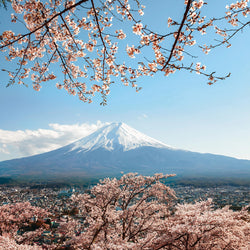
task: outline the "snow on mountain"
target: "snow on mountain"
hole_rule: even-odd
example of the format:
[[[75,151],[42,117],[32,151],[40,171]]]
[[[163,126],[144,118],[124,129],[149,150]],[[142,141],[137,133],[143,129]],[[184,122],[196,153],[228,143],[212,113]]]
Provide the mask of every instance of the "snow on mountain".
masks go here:
[[[128,151],[140,147],[146,146],[158,148],[166,148],[170,149],[171,147],[138,131],[129,126],[124,123],[112,123],[99,129],[95,132],[86,137],[83,138],[71,144],[71,151],[76,150],[79,152],[83,152],[92,151],[101,148],[105,149],[109,151],[117,150]]]

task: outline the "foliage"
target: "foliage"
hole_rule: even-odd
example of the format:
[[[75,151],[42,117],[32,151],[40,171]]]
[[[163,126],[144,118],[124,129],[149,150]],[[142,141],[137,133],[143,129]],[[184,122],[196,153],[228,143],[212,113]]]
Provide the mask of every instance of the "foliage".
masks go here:
[[[72,208],[68,215],[58,214],[50,210],[50,215],[45,211],[39,208],[31,206],[27,203],[21,203],[5,205],[0,208],[1,229],[0,236],[0,247],[4,249],[58,249],[187,249],[248,249],[250,242],[250,216],[246,209],[234,212],[227,207],[220,209],[213,209],[211,199],[193,204],[185,204],[174,206],[172,202],[175,197],[174,191],[161,182],[169,175],[158,174],[152,177],[143,176],[135,174],[127,174],[118,179],[105,179],[84,194],[77,194],[72,197],[70,207]],[[51,220],[40,220],[49,215]]]
[[[69,94],[78,95],[79,99],[85,102],[92,102],[92,98],[96,93],[100,93],[103,100],[101,104],[105,105],[107,101],[107,96],[110,92],[110,85],[115,82],[120,82],[127,86],[133,86],[138,92],[141,88],[135,83],[138,77],[151,76],[160,71],[166,76],[180,70],[185,70],[206,76],[210,85],[219,80],[223,80],[231,74],[224,77],[216,76],[214,72],[206,73],[206,66],[196,61],[189,48],[193,46],[207,54],[210,50],[223,45],[230,47],[230,40],[241,31],[250,23],[247,18],[249,14],[248,0],[242,0],[227,6],[225,14],[221,17],[206,17],[202,14],[206,4],[203,0],[185,0],[182,20],[174,20],[169,17],[167,21],[168,28],[165,33],[160,34],[152,29],[150,24],[145,24],[141,22],[145,6],[138,0],[73,0],[69,1],[55,0],[28,1],[12,0],[12,7],[15,13],[11,15],[13,24],[20,22],[24,24],[26,31],[19,34],[15,31],[5,30],[0,37],[0,50],[4,54],[7,61],[14,61],[17,65],[16,70],[6,70],[10,77],[9,86],[15,83],[24,84],[25,79],[30,77],[33,83],[33,88],[39,91],[43,83],[57,78],[59,82],[55,85],[60,89],[64,88]],[[195,38],[208,32],[211,37],[214,32],[221,38],[214,44],[197,44]],[[60,67],[64,80],[51,71],[52,63]],[[126,32],[120,28],[125,21],[131,28],[130,32]],[[122,40],[128,42],[125,48]],[[184,61],[184,56],[189,59]]]

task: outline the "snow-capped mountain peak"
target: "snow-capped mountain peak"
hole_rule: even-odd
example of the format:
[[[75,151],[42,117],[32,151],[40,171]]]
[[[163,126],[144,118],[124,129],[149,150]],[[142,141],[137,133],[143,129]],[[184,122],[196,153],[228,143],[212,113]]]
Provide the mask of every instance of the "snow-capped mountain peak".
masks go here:
[[[71,150],[77,150],[86,152],[87,151],[95,150],[99,148],[103,148],[110,151],[117,150],[128,151],[140,147],[147,146],[159,148],[171,148],[165,144],[150,137],[136,130],[124,123],[112,123],[99,129],[95,132],[71,144]]]
[[[83,177],[93,177],[102,178],[105,176],[118,176],[122,171],[126,173],[131,172],[137,172],[141,174],[168,173],[175,173],[182,177],[186,177],[199,176],[204,177],[213,176],[221,178],[221,176],[228,177],[250,178],[250,161],[244,161],[224,156],[191,152],[172,148],[156,140],[145,135],[123,123],[113,123],[99,129],[95,132],[71,144],[49,152],[24,158],[0,162],[0,176],[9,176],[23,180],[27,175],[29,182],[31,177],[37,180],[37,177],[47,180],[50,178],[54,181],[61,178],[69,181],[69,178],[75,178],[79,180]]]

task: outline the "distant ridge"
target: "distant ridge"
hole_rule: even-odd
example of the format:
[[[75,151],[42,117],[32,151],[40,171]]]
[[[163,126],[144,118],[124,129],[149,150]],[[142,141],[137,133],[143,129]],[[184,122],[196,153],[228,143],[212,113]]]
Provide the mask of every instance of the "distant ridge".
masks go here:
[[[173,148],[138,131],[123,123],[112,123],[99,129],[93,133],[73,143],[55,150],[45,153],[28,157],[0,162],[0,176],[20,178],[28,176],[32,178],[41,179],[71,178],[113,176],[120,174],[121,171],[125,172],[137,172],[143,174],[153,174],[158,172],[169,173],[175,173],[179,176],[183,177],[230,178],[250,178],[250,161],[237,159],[219,155],[197,153]]]

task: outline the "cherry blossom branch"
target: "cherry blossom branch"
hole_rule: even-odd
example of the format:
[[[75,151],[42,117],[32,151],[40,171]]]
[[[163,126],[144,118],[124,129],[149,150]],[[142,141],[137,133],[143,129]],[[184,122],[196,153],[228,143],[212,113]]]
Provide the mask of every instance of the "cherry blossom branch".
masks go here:
[[[185,9],[181,21],[177,22],[168,17],[167,23],[168,27],[172,26],[177,28],[175,32],[171,30],[162,35],[152,30],[148,24],[144,25],[138,17],[144,14],[144,7],[139,0],[125,0],[99,1],[98,6],[94,0],[78,0],[78,2],[57,0],[48,3],[33,1],[13,1],[12,6],[16,13],[22,15],[27,28],[29,32],[22,35],[6,30],[1,34],[0,48],[3,53],[9,53],[6,60],[13,61],[20,58],[25,61],[24,73],[17,69],[13,72],[6,70],[10,76],[16,75],[23,84],[22,78],[28,78],[30,70],[34,72],[31,76],[35,90],[39,90],[41,81],[47,81],[55,79],[57,75],[47,73],[51,63],[58,63],[64,76],[63,84],[56,83],[58,89],[64,88],[69,94],[78,95],[79,99],[85,102],[92,102],[92,98],[97,92],[103,98],[101,104],[106,105],[107,101],[107,96],[110,92],[110,86],[119,78],[123,85],[133,87],[138,91],[142,88],[137,86],[136,81],[143,76],[152,76],[161,70],[167,76],[174,73],[178,70],[185,70],[206,76],[210,85],[219,80],[223,80],[227,77],[215,76],[215,72],[205,73],[206,66],[200,63],[192,62],[191,66],[187,66],[185,62],[180,63],[186,55],[194,59],[193,50],[187,48],[196,44],[195,36],[200,33],[205,35],[207,27],[215,27],[215,33],[223,37],[225,41],[219,41],[214,47],[210,46],[197,44],[196,48],[201,48],[206,55],[211,48],[217,47],[227,42],[250,23],[241,20],[237,15],[241,12],[243,16],[249,15],[248,1],[244,0],[231,4],[223,19],[205,18],[202,14],[202,8],[206,3],[202,0],[185,0]],[[138,35],[138,43],[122,47],[124,43],[117,42],[130,36],[119,27],[112,26],[112,18],[117,16],[118,20],[132,21],[132,30],[131,35]],[[214,26],[214,22],[222,20],[228,25],[234,26],[241,25],[238,29],[229,29]],[[122,63],[124,52],[135,61],[131,64]],[[137,56],[145,51],[152,51],[149,57],[141,61]],[[14,23],[19,20],[14,13],[11,18]],[[83,37],[78,38],[79,32],[84,32]],[[54,57],[49,56],[55,49],[56,53]],[[81,4],[85,2],[89,2],[86,7]],[[26,50],[27,43],[32,45]],[[82,81],[82,77],[88,80]],[[118,54],[118,44],[120,53]],[[89,40],[85,41],[86,36]]]
[[[0,49],[2,49],[19,41],[19,40],[31,35],[34,33],[47,25],[53,20],[57,17],[70,10],[73,8],[74,8],[83,3],[88,1],[90,0],[80,0],[80,1],[66,8],[53,16],[48,20],[47,20],[41,25],[36,28],[30,32],[25,34],[14,40],[2,46],[0,46]]]
[[[54,44],[57,54],[58,54],[61,61],[64,69],[65,69],[66,73],[73,84],[74,82],[74,80],[73,80],[66,64],[64,61],[64,58],[59,49],[56,43],[53,41],[53,45]],[[53,39],[48,27],[46,27],[51,38],[53,40]]]
[[[246,26],[250,24],[250,21],[248,21],[239,28],[234,31],[233,34],[229,35],[230,36],[226,39],[220,42],[219,44],[210,46],[210,48],[215,48],[221,46],[221,45],[226,43],[234,37],[239,31],[243,30]]]
[[[21,61],[20,64],[19,68],[16,72],[10,83],[8,83],[6,87],[10,87],[9,86],[14,84],[16,78],[20,72],[23,66],[24,60],[25,62],[26,53],[30,45],[30,34],[28,37],[28,42],[26,47],[23,53],[23,56]]]
[[[39,76],[39,82],[40,82],[42,78],[45,74],[45,73],[48,69],[53,59],[53,58],[57,51],[55,50],[52,54],[49,60],[48,61],[47,65],[46,63],[46,68],[45,68],[43,73]]]
[[[106,44],[105,43],[103,38],[102,33],[100,26],[97,12],[95,7],[94,2],[95,1],[91,0],[92,7],[94,11],[95,19],[96,23],[99,33],[101,39],[105,52],[107,52]]]
[[[177,34],[174,42],[169,56],[168,59],[164,65],[161,70],[163,71],[169,63],[172,58],[174,50],[175,50],[176,45],[179,40],[180,35],[186,19],[192,2],[192,0],[188,0],[185,11],[183,17],[182,21],[177,32]]]
[[[106,52],[108,56],[108,53],[105,42],[103,38],[102,33],[99,22],[97,12],[95,7],[94,2],[95,1],[91,0],[92,7],[94,11],[95,18],[96,24],[98,28],[99,33],[103,46],[104,50],[103,57],[103,80],[104,78],[105,73],[104,69],[105,71],[105,66],[106,54]]]

